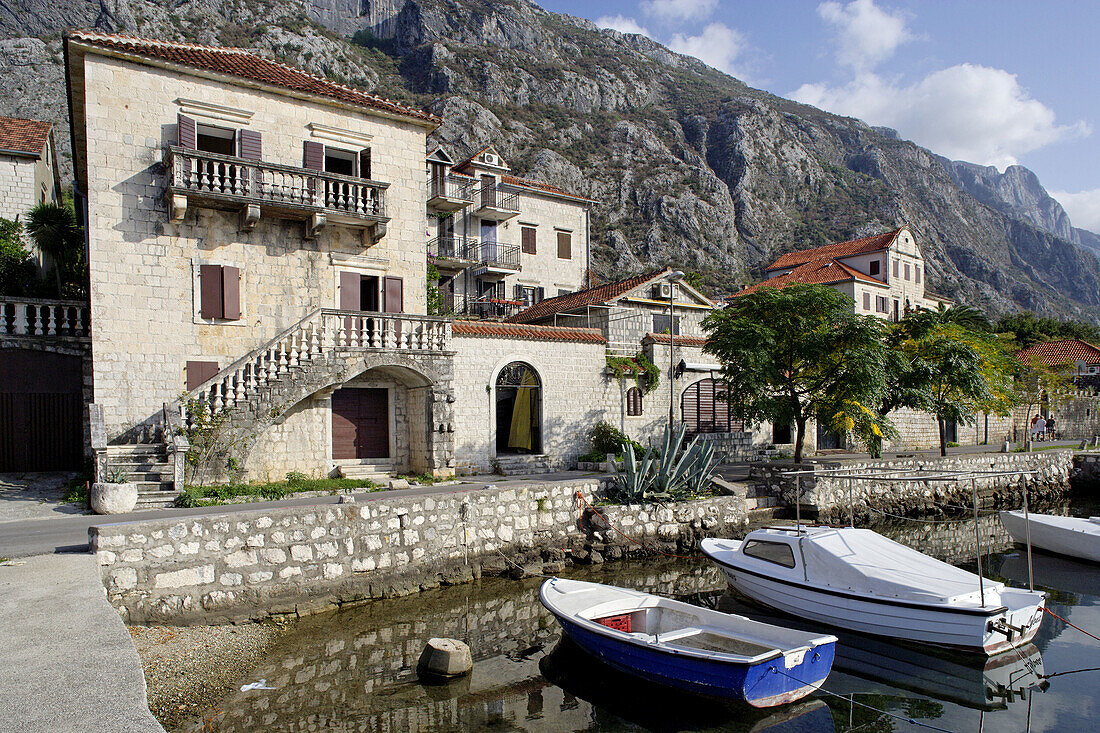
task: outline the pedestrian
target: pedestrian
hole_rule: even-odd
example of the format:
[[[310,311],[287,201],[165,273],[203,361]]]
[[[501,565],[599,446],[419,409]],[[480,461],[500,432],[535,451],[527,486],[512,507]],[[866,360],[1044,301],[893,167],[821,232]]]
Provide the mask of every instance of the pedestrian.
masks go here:
[[[1052,415],[1047,422],[1046,429],[1050,440],[1054,440],[1057,438],[1055,426],[1055,419]]]
[[[1046,420],[1041,416],[1039,416],[1035,424],[1035,433],[1038,440],[1043,440],[1046,433]]]

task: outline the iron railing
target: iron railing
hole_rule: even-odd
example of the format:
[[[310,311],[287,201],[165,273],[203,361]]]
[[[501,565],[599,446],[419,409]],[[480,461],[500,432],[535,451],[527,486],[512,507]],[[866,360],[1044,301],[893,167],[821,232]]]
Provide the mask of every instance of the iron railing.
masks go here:
[[[428,199],[444,198],[469,202],[473,202],[473,193],[474,181],[470,179],[461,177],[448,175],[444,177],[429,177],[428,182]]]

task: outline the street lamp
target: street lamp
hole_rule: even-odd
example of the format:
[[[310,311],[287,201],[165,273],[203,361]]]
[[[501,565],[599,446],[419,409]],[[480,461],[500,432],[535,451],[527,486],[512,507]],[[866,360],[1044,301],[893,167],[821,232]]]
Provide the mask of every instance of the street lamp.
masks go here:
[[[670,346],[670,368],[668,376],[670,392],[669,418],[669,425],[670,431],[674,424],[674,414],[675,392],[674,380],[675,368],[674,341],[675,333],[674,306],[675,284],[683,280],[685,276],[684,272],[676,270],[666,274],[664,279],[670,284],[669,291],[669,298],[670,320],[669,324]]]

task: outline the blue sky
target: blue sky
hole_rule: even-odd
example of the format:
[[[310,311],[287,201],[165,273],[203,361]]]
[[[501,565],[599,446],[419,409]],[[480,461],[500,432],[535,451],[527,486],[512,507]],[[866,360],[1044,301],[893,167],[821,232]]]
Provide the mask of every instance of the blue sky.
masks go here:
[[[641,32],[679,52],[691,54],[753,86],[832,111],[898,129],[902,135],[945,156],[999,167],[1019,163],[1035,171],[1046,188],[1065,206],[1075,225],[1100,232],[1100,96],[1095,88],[1100,4],[1091,1],[941,0],[615,0],[595,3],[579,0],[535,0],[546,9],[583,17],[624,32]]]

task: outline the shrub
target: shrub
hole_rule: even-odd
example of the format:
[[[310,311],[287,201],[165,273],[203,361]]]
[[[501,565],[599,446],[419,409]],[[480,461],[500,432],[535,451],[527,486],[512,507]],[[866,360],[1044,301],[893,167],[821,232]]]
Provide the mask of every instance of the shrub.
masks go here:
[[[289,486],[277,484],[270,484],[262,487],[259,494],[265,499],[271,501],[282,499],[291,493]],[[289,474],[288,481],[289,483]]]
[[[626,443],[639,446],[620,430],[606,421],[601,421],[589,430],[589,435],[592,446],[592,453],[617,454],[622,450],[622,445]]]
[[[302,484],[308,480],[308,478],[304,473],[297,471],[292,471],[285,474],[286,482],[291,486],[297,486]]]

